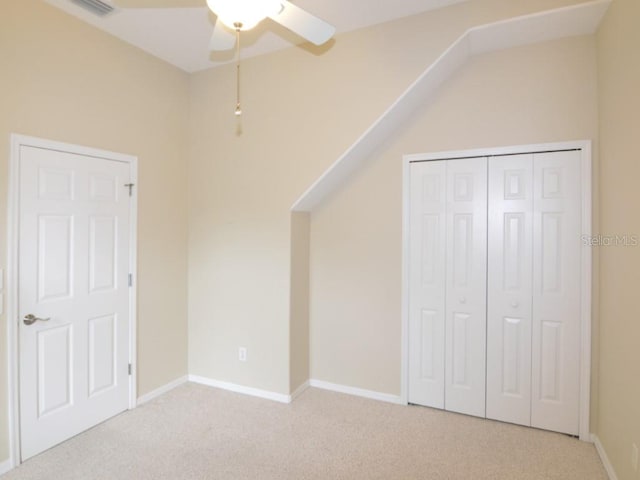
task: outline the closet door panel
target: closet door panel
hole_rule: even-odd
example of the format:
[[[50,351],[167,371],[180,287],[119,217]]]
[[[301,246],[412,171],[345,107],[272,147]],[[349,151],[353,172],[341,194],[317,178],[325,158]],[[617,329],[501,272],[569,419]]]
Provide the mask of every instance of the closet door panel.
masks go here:
[[[533,154],[500,157],[494,157],[489,160],[488,231],[487,353],[487,418],[525,425],[531,425],[531,339],[533,227]]]
[[[410,218],[410,262],[409,273],[410,277],[409,308],[409,402],[444,409],[445,337],[445,279],[446,219],[445,215],[446,203],[446,161],[441,161],[411,163]]]
[[[487,158],[468,159],[452,160],[447,162],[446,215],[446,266],[445,395],[445,409],[462,413],[485,417],[486,323],[487,176]]]
[[[580,358],[580,336],[581,232],[580,151],[570,151],[539,154],[534,154],[534,217],[533,230],[534,246],[533,279],[532,426],[577,435],[579,430]]]

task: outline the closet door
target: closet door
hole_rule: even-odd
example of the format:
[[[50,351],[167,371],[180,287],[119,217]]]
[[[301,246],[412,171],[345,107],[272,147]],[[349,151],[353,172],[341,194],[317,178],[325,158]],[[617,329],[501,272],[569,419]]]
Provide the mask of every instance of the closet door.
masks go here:
[[[533,274],[533,290],[532,415],[531,426],[577,435],[579,431],[580,358],[581,210],[580,183],[580,151],[534,154],[533,165],[534,169]]]
[[[487,333],[487,418],[525,425],[531,425],[531,341],[533,228],[533,154],[520,155],[493,157],[489,160],[489,182],[488,209],[489,221]]]
[[[446,182],[446,161],[430,161],[411,164],[410,171],[411,178],[410,195],[410,237],[409,254],[410,258],[409,325],[409,387],[408,398],[411,403],[444,409],[445,284]]]
[[[446,259],[447,263],[446,280],[445,359],[445,409],[476,416],[485,416],[486,325],[487,199],[487,158],[472,158],[447,161],[447,238]]]

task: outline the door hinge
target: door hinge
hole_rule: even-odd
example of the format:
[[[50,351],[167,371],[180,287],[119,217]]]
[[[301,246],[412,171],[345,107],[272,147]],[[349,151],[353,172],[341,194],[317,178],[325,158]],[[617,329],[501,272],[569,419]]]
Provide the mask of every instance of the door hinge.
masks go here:
[[[128,365],[128,375],[132,375],[132,365],[130,362]]]
[[[129,189],[129,195],[131,198],[132,194],[132,190],[135,185],[136,184],[130,183],[123,185]]]
[[[131,273],[129,273],[128,276],[128,286],[131,287],[133,286],[133,277]]]

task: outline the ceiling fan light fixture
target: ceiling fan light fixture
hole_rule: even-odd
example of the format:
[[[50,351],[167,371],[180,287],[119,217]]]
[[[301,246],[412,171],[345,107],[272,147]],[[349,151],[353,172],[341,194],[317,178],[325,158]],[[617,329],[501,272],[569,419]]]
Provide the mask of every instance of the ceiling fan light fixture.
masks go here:
[[[233,30],[236,30],[237,24],[241,24],[240,30],[250,30],[267,17],[278,13],[282,7],[280,0],[207,0],[208,7],[216,14],[218,18],[224,25]]]

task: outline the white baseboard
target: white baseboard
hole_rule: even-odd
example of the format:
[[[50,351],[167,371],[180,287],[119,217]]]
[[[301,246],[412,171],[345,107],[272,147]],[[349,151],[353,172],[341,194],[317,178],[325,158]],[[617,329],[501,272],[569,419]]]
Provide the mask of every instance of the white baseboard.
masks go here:
[[[139,397],[136,402],[137,406],[144,404],[169,391],[187,382],[189,377],[185,375],[166,384],[158,388]]]
[[[618,480],[618,478],[613,467],[599,438],[596,434],[592,434],[591,438],[599,455],[602,462],[610,480]]]
[[[310,381],[306,381],[291,393],[290,397],[290,401],[294,400],[306,390],[308,389],[310,385]]]
[[[303,393],[307,388],[312,387],[353,395],[385,402],[397,404],[404,404],[399,396],[372,391],[318,380],[312,379],[302,384],[293,392],[289,395],[286,395],[231,383],[194,375],[189,375],[189,381],[238,393],[245,394],[284,403],[290,403]]]
[[[278,393],[231,383],[194,375],[189,375],[188,377],[189,381],[196,383],[234,392],[276,401],[282,403],[291,403],[291,395],[282,394]]]
[[[400,404],[405,405],[400,396],[384,393],[369,390],[348,386],[337,384],[319,380],[311,379],[309,383],[311,387],[323,389],[371,399],[396,404]]]
[[[7,473],[13,469],[14,467],[13,463],[11,459],[8,459],[0,463],[0,475]]]

